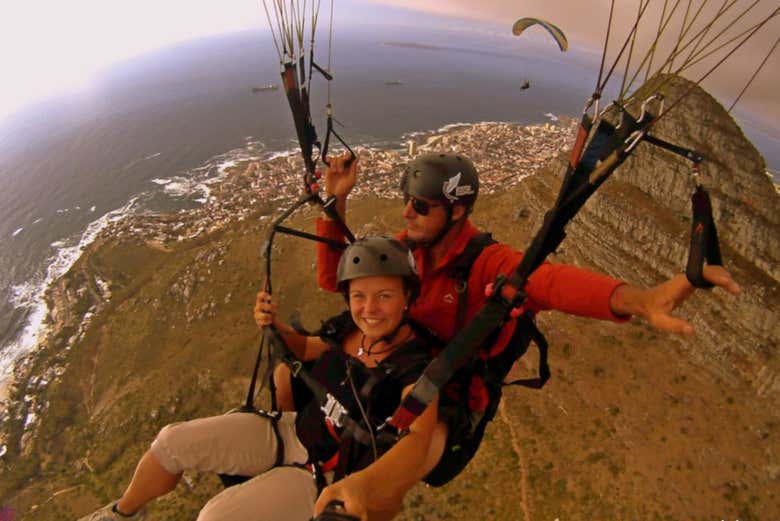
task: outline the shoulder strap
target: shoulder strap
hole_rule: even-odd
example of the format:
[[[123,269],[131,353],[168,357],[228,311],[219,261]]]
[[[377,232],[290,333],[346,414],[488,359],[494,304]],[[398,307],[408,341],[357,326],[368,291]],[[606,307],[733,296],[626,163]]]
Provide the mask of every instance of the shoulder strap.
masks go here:
[[[356,327],[348,310],[347,310],[321,323],[321,327],[316,331],[310,334],[310,336],[318,336],[328,343],[332,345],[333,342],[340,343],[343,338]]]
[[[456,289],[458,293],[458,299],[456,315],[456,324],[463,324],[466,313],[468,281],[472,266],[485,248],[497,242],[492,237],[491,233],[483,232],[473,237],[469,242],[453,264],[450,272],[453,279],[457,282]]]

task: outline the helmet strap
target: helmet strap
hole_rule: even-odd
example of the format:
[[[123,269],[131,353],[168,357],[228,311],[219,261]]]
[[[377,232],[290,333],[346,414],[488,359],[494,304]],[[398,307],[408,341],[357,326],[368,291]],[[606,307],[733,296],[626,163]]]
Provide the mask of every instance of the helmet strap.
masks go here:
[[[447,220],[445,224],[442,228],[436,235],[434,238],[428,241],[420,241],[420,245],[426,248],[432,248],[442,240],[452,228],[460,220],[453,220],[452,216],[453,214],[453,206],[447,204],[445,207],[447,214]]]
[[[395,328],[389,333],[371,342],[366,349],[364,345],[365,339],[365,334],[362,335],[360,347],[358,352],[358,356],[364,353],[371,355],[382,354],[396,347],[392,345],[392,343],[399,331],[407,322],[406,311],[403,318]],[[373,348],[381,342],[385,342],[387,344],[386,348],[380,351],[374,351]]]

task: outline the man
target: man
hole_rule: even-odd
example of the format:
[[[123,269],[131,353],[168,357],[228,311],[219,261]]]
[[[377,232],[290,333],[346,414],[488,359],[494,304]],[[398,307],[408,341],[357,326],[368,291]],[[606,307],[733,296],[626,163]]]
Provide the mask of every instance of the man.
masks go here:
[[[457,323],[459,284],[452,277],[452,267],[471,239],[481,232],[467,219],[478,196],[479,182],[476,170],[467,158],[454,154],[426,154],[408,162],[402,180],[405,204],[403,212],[407,227],[398,237],[414,244],[414,253],[422,283],[420,296],[409,311],[410,317],[431,329],[445,341],[451,340],[462,324]],[[694,292],[694,288],[682,273],[649,289],[634,287],[616,279],[571,266],[545,263],[532,274],[525,289],[528,297],[521,310],[533,314],[543,310],[553,309],[581,316],[623,322],[636,314],[657,328],[677,334],[693,334],[692,324],[670,313]],[[522,254],[503,244],[498,243],[485,247],[471,267],[467,281],[465,324],[477,313],[485,301],[484,288],[500,274],[511,274],[522,259]],[[357,177],[357,161],[348,163],[346,156],[333,159],[325,177],[326,193],[335,196],[335,208],[346,223],[346,203]],[[335,290],[335,273],[341,252],[324,244],[318,244],[318,282],[324,289]],[[704,266],[704,278],[736,296],[741,289],[724,268],[717,266]],[[492,344],[481,348],[480,357],[490,359],[503,351],[514,334],[516,320],[509,320]],[[433,470],[443,453],[447,439],[447,424],[439,423],[428,459],[428,468]],[[476,379],[468,386],[468,407],[478,407],[488,399],[487,392]],[[342,241],[343,236],[334,222],[323,216],[317,223],[317,234]]]

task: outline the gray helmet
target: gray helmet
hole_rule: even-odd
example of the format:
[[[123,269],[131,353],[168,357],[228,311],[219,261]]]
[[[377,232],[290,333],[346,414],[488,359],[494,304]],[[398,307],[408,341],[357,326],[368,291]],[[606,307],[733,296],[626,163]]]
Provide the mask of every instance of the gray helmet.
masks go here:
[[[419,282],[415,260],[409,248],[401,242],[395,239],[375,236],[359,239],[346,248],[340,260],[337,271],[337,279],[340,286],[347,281],[362,277],[375,276],[398,276],[411,281]]]
[[[407,163],[401,182],[401,188],[404,194],[443,202],[448,205],[463,204],[468,211],[474,206],[479,190],[479,183],[477,171],[470,160],[460,155],[448,153],[433,153],[422,155]]]

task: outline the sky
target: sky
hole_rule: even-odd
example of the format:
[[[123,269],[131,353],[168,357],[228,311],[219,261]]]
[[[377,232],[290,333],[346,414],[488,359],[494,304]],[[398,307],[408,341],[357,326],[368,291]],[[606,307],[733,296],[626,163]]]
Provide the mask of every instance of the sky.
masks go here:
[[[89,89],[91,78],[108,64],[179,42],[211,35],[251,29],[266,31],[266,23],[260,0],[227,0],[220,2],[209,0],[70,0],[63,2],[52,0],[25,0],[5,3],[0,20],[0,59],[4,72],[4,80],[0,85],[0,117],[30,102],[63,92]],[[358,0],[366,3],[383,4],[452,17],[456,19],[489,22],[509,28],[513,20],[520,16],[535,16],[553,21],[567,33],[572,46],[601,47],[609,8],[608,0],[404,0]],[[724,98],[736,96],[780,33],[780,17],[776,17],[756,39],[736,56],[732,67],[714,75],[709,85],[724,93]],[[776,93],[780,80],[780,48],[767,63],[740,104],[780,121],[780,96]],[[617,0],[613,42],[620,42],[633,23],[637,5],[635,1]],[[765,13],[777,8],[777,0],[760,0],[759,10]],[[688,3],[683,0],[676,19],[681,18]],[[738,0],[735,11],[752,0]],[[653,0],[652,9],[660,9],[661,0]],[[640,40],[649,38],[649,33],[640,34]],[[718,2],[708,2],[714,6],[722,5]]]
[[[572,47],[581,46],[602,47],[610,10],[611,0],[479,0],[373,0],[379,3],[461,18],[509,24],[520,16],[533,16],[554,22],[565,32]],[[780,36],[780,16],[776,16],[731,58],[724,66],[710,77],[705,86],[720,94],[724,103],[729,104],[742,89]],[[679,34],[679,27],[686,15],[686,7],[690,4],[689,19],[695,15],[699,6],[704,5],[694,25],[693,34],[725,4],[731,4],[730,9],[708,34],[716,35],[721,29],[733,23],[732,29],[723,33],[722,40],[737,35],[740,29],[749,27],[780,8],[778,0],[758,0],[754,9],[739,18],[743,10],[753,4],[754,0],[719,1],[695,0],[691,1],[677,1],[678,7],[665,33],[671,37]],[[761,70],[740,103],[776,122],[780,120],[780,45]],[[613,53],[617,53],[636,20],[639,1],[635,0],[616,0],[610,49]],[[665,1],[649,0],[650,4],[643,16],[641,26],[643,30],[638,33],[637,49],[648,49],[657,32],[658,23]],[[687,76],[695,81],[708,69],[693,68]],[[672,6],[676,3],[669,1],[667,5]]]
[[[91,79],[105,65],[176,43],[216,34],[234,32],[254,28],[265,28],[267,24],[256,0],[227,0],[221,3],[210,0],[24,0],[14,1],[4,2],[0,19],[0,59],[4,72],[0,88],[0,116],[28,102],[63,92],[88,89]]]

